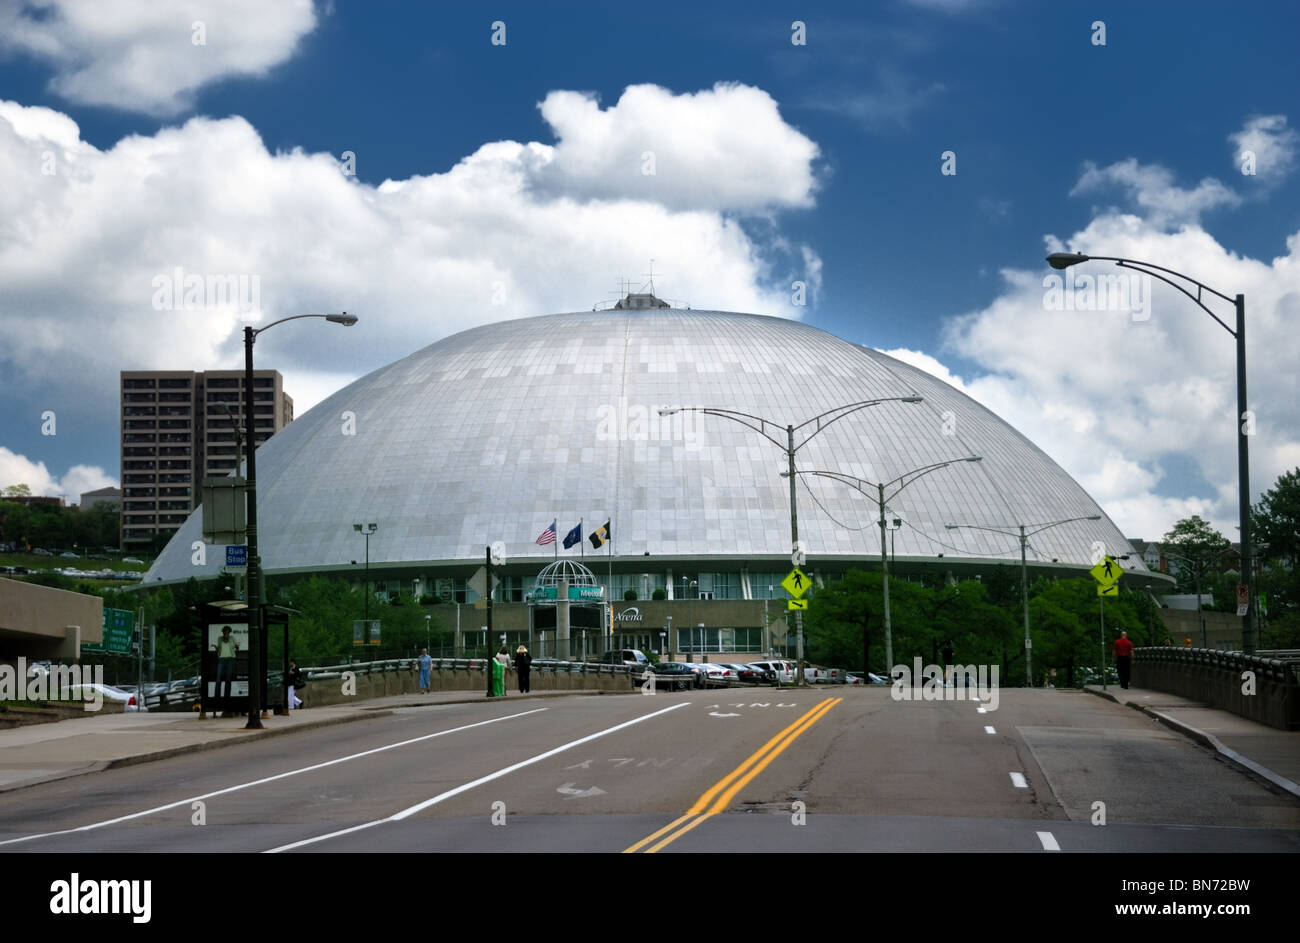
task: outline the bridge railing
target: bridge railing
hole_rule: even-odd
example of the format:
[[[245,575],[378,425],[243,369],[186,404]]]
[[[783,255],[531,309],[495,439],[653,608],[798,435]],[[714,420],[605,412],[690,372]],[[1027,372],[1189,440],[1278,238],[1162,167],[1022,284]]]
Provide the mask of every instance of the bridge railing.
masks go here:
[[[1132,683],[1137,687],[1154,689],[1200,701],[1280,729],[1300,729],[1300,659],[1277,658],[1218,650],[1170,647],[1137,648],[1134,653]]]

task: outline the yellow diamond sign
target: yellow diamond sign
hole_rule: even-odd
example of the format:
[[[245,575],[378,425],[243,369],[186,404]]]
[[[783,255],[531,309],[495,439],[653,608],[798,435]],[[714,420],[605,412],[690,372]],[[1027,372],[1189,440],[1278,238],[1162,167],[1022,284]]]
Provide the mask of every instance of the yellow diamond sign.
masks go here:
[[[1107,597],[1119,597],[1118,583],[1102,584],[1098,583],[1097,592],[1098,596]]]
[[[801,610],[808,610],[809,606],[809,601],[805,599],[791,599],[787,601],[787,607],[788,611]]]
[[[1123,570],[1117,561],[1107,555],[1089,571],[1095,580],[1103,586],[1109,586],[1117,582],[1123,576]]]
[[[781,585],[793,598],[798,599],[806,593],[809,586],[809,579],[797,566],[782,580]]]

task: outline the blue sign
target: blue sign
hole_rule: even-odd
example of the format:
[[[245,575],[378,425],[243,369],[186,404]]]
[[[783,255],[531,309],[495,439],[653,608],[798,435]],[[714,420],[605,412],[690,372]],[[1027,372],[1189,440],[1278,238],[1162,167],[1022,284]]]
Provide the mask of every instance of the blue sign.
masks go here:
[[[226,561],[225,565],[228,567],[247,567],[247,545],[228,545],[226,548]]]

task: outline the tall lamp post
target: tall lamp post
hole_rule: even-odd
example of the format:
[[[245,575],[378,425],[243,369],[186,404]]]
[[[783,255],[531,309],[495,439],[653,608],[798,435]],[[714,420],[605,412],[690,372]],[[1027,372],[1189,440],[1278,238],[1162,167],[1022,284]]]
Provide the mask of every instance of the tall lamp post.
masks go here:
[[[368,614],[368,606],[370,595],[370,585],[368,577],[368,562],[369,558],[368,547],[369,537],[377,531],[377,523],[372,522],[364,524],[353,523],[354,531],[364,534],[365,540],[365,554],[364,575],[365,591],[363,599],[363,621],[365,628],[365,636],[362,644],[369,644],[370,632]]]
[[[1016,527],[1019,531],[974,525],[945,524],[946,529],[979,529],[1019,538],[1021,555],[1022,596],[1024,632],[1024,647],[1026,662],[1026,678],[1028,686],[1033,687],[1032,672],[1032,647],[1030,631],[1027,586],[1027,543],[1028,537],[1050,528],[1068,523],[1086,520],[1091,521],[1101,520],[1099,514],[1050,522],[1009,525]]]
[[[261,664],[261,636],[264,614],[262,610],[264,596],[257,538],[256,455],[257,448],[253,410],[254,390],[253,347],[258,335],[281,323],[302,318],[322,318],[330,322],[352,327],[359,320],[356,316],[344,312],[335,314],[301,314],[280,319],[260,328],[244,327],[245,367],[244,397],[245,437],[247,444],[247,476],[246,487],[248,559],[248,595],[247,608],[251,615],[249,652],[250,678],[249,713],[246,729],[261,729],[261,687],[265,680],[265,671]]]
[[[879,514],[878,522],[880,531],[883,598],[887,670],[892,671],[893,662],[892,643],[892,628],[889,592],[889,565],[886,540],[886,519],[885,514],[887,503],[903,491],[907,486],[927,474],[952,465],[964,462],[981,462],[982,456],[969,456],[961,458],[949,460],[913,469],[887,482],[876,483],[841,473],[816,470],[798,472],[831,479],[850,486],[878,504]],[[886,495],[886,490],[894,485],[898,487],[890,494]],[[864,664],[864,672],[870,669]]]
[[[1184,294],[1234,337],[1236,345],[1237,415],[1234,421],[1237,436],[1239,488],[1239,522],[1243,583],[1251,579],[1250,570],[1252,555],[1250,524],[1250,500],[1248,427],[1253,428],[1253,423],[1248,423],[1245,330],[1245,295],[1240,293],[1232,297],[1215,290],[1188,276],[1155,264],[1119,257],[1096,256],[1060,252],[1047,256],[1046,261],[1054,268],[1061,270],[1086,261],[1113,261],[1120,267],[1134,269],[1166,283]],[[1235,310],[1235,330],[1218,317],[1201,299],[1206,292],[1234,305]],[[1252,607],[1248,607],[1242,622],[1242,642],[1244,654],[1255,654],[1256,638]],[[1196,288],[1195,294],[1168,276],[1178,279]]]
[[[787,456],[787,471],[781,475],[790,479],[790,515],[792,556],[799,552],[795,465],[795,454],[823,430],[835,422],[860,410],[887,402],[918,403],[923,401],[921,396],[911,395],[900,397],[885,397],[839,406],[811,418],[797,425],[779,423],[734,410],[709,407],[684,407],[660,408],[659,415],[666,416],[681,412],[694,412],[726,418],[739,423],[759,433],[781,449]],[[804,646],[802,610],[795,610],[797,683],[804,685]],[[778,436],[783,429],[785,434],[784,441]],[[796,445],[796,432],[802,437]]]

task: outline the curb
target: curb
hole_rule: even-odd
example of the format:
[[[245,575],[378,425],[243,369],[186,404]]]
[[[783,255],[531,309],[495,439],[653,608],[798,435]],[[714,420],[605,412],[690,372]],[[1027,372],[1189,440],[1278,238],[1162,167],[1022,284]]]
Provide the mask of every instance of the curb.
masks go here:
[[[1212,750],[1226,762],[1247,774],[1263,779],[1269,784],[1295,797],[1300,799],[1300,785],[1246,757],[1225,745],[1214,736],[1157,710],[1130,701],[1123,703],[1185,736],[1202,746]],[[1111,693],[1086,688],[1090,693],[1118,704],[1122,703]]]

